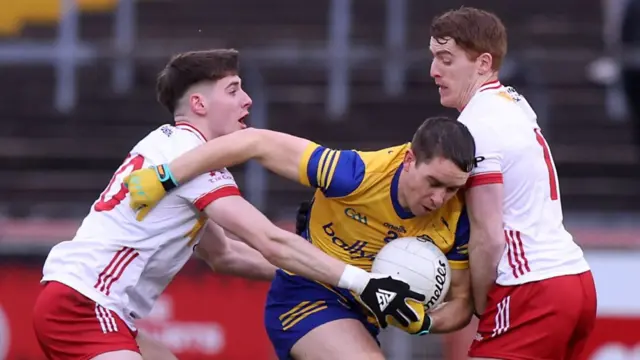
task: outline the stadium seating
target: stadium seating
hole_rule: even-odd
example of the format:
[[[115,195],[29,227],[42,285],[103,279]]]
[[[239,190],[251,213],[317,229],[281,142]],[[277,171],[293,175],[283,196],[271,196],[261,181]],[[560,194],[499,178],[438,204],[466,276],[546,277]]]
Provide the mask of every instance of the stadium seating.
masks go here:
[[[14,36],[19,35],[25,26],[34,25],[51,25],[56,23],[61,15],[61,1],[43,0],[23,0],[19,1],[7,0],[1,0],[0,5],[0,36]],[[79,9],[84,12],[102,12],[112,10],[117,3],[117,0],[76,0]]]
[[[278,6],[260,0],[237,0],[224,5],[206,0],[138,2],[138,38],[135,86],[131,93],[122,96],[111,93],[109,62],[103,59],[79,69],[79,106],[69,115],[56,114],[50,105],[54,89],[54,74],[51,66],[0,66],[0,79],[12,85],[0,87],[0,110],[3,114],[3,145],[0,154],[2,180],[0,196],[12,202],[19,200],[24,209],[14,208],[14,214],[39,214],[68,216],[84,214],[87,205],[103,187],[130,147],[152,128],[172,119],[155,103],[153,89],[155,75],[170,55],[156,50],[170,51],[226,46],[244,50],[286,45],[304,48],[324,45],[326,41],[329,1],[277,0]],[[516,7],[508,0],[484,0],[474,3],[492,10],[508,19],[511,58],[529,71],[515,74],[511,82],[530,98],[534,106],[539,102],[547,104],[548,112],[542,112],[546,135],[552,146],[560,174],[565,208],[635,209],[640,202],[640,194],[633,184],[640,176],[628,147],[630,136],[628,124],[611,122],[605,117],[604,90],[588,82],[583,68],[597,55],[601,47],[599,2],[592,0],[542,1],[521,3]],[[303,61],[294,64],[270,65],[262,70],[270,100],[269,111],[270,127],[313,139],[333,146],[373,148],[409,140],[415,128],[427,116],[438,114],[456,114],[439,107],[436,90],[429,77],[429,66],[426,54],[429,22],[433,15],[447,8],[462,5],[461,1],[445,2],[410,0],[409,5],[409,46],[420,57],[408,69],[407,93],[392,98],[382,90],[382,61],[365,61],[354,66],[351,82],[351,103],[348,113],[342,119],[329,119],[325,113],[326,69]],[[381,0],[354,0],[353,43],[383,49],[385,2]],[[115,0],[81,1],[83,9],[101,11],[82,14],[82,39],[105,45],[110,41],[112,15],[103,11],[113,7]],[[310,194],[299,186],[272,176],[269,183],[269,212],[291,207]],[[56,20],[54,7],[48,6],[26,13],[23,6],[11,9],[20,16],[22,25],[39,18],[46,24]],[[56,29],[38,22],[21,30],[22,38],[53,38]],[[15,34],[21,27],[9,26],[0,14],[0,24],[5,34]],[[239,184],[243,182],[242,169],[237,169]],[[40,1],[32,0],[30,9],[37,8]]]

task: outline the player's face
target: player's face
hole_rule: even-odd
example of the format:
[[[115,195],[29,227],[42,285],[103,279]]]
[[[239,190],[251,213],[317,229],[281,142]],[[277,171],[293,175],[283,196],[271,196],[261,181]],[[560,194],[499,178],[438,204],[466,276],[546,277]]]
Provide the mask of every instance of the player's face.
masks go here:
[[[458,190],[464,186],[468,180],[469,174],[459,169],[453,162],[440,157],[436,157],[430,161],[417,163],[415,157],[412,153],[408,153],[405,159],[403,168],[405,181],[401,182],[404,204],[413,214],[417,216],[423,215],[439,208],[454,196]]]
[[[436,39],[432,37],[430,41],[430,51],[432,52],[433,58],[431,65],[430,74],[439,89],[440,99],[442,106],[453,108],[460,110],[464,107],[476,90],[480,72],[483,65],[479,57],[475,60],[470,60],[467,54],[452,38]]]
[[[208,122],[214,131],[215,135],[219,136],[227,134],[243,129],[247,127],[245,121],[249,113],[249,109],[252,104],[252,101],[248,94],[242,89],[240,76],[228,76],[217,81],[213,84],[207,97],[207,114]]]

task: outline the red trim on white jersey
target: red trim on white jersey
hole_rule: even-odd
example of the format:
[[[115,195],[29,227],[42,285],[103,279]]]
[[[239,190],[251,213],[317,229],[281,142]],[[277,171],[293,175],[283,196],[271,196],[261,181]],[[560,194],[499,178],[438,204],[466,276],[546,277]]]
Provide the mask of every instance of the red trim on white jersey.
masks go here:
[[[493,90],[498,89],[502,87],[502,84],[498,81],[500,80],[495,80],[493,81],[487,82],[482,85],[479,89],[478,92],[482,92],[488,90]]]
[[[512,274],[516,279],[531,271],[525,252],[520,232],[512,230],[504,230],[505,237],[507,244],[507,255],[509,264],[512,270]]]
[[[122,275],[128,266],[135,258],[139,256],[139,253],[132,248],[124,247],[115,253],[112,259],[99,275],[94,287],[107,296],[110,294],[110,290],[112,286]]]
[[[491,184],[503,184],[503,177],[502,173],[498,172],[486,172],[488,173],[483,173],[475,175],[470,177],[467,182],[466,187],[469,188],[476,186]]]
[[[178,128],[184,129],[193,133],[197,135],[203,142],[207,141],[206,137],[202,134],[202,132],[193,125],[187,122],[180,121],[175,123],[175,126]]]
[[[199,197],[194,203],[194,205],[198,210],[203,211],[209,204],[218,199],[229,196],[239,196],[241,195],[239,190],[236,186],[228,185],[216,189]]]
[[[500,82],[499,80],[495,80],[487,82],[486,82],[480,86],[480,87],[477,92],[482,92],[488,90],[493,90],[501,88],[503,86]],[[460,110],[459,108],[459,112],[462,112],[464,109],[468,104],[467,102]]]

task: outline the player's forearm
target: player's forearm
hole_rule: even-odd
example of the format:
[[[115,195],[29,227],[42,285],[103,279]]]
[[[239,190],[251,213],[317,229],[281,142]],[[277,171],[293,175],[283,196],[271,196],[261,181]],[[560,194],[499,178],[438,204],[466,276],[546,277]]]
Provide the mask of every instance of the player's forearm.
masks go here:
[[[465,195],[470,223],[469,254],[469,262],[475,310],[479,314],[484,312],[488,294],[497,277],[497,269],[505,247],[503,220],[503,183],[496,183],[472,187],[468,189]]]
[[[211,171],[229,167],[246,162],[256,156],[260,140],[259,133],[249,129],[223,136],[191,150],[172,161],[168,166],[175,180],[181,184],[190,180],[201,174]]]
[[[302,276],[334,286],[345,288],[361,294],[369,279],[368,273],[364,270],[348,265],[341,261],[328,255],[300,237],[285,230],[279,229],[269,235],[271,241],[278,245],[273,250],[268,252],[265,256],[271,263],[279,267],[290,271]]]
[[[469,247],[469,262],[475,311],[479,314],[483,313],[486,306],[487,296],[496,281],[498,265],[504,249],[504,242],[487,240],[487,238],[482,239],[474,238],[473,231]]]
[[[372,276],[364,270],[348,265],[326,254],[301,237],[276,226],[242,197],[236,196],[229,196],[218,199],[205,208],[208,217],[227,231],[239,237],[250,246],[259,252],[272,264],[311,279],[348,289],[361,294]]]
[[[473,314],[473,302],[469,296],[456,298],[444,303],[439,307],[429,313],[432,323],[430,333],[449,333],[463,328],[468,325]]]
[[[266,260],[260,253],[241,242],[230,239],[228,239],[228,248],[224,254],[205,260],[215,272],[259,280],[271,280],[274,276],[277,268]]]
[[[169,164],[169,168],[175,180],[180,183],[190,180],[202,173],[241,164],[253,159],[268,169],[280,175],[295,181],[299,181],[299,166],[302,157],[310,141],[284,133],[261,129],[247,129],[217,138],[180,156]]]

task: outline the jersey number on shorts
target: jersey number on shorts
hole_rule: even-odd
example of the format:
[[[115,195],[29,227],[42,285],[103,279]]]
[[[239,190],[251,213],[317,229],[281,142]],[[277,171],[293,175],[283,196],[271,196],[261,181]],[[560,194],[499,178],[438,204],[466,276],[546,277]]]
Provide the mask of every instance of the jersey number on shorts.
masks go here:
[[[136,170],[141,169],[144,163],[144,157],[141,155],[137,155],[132,158],[130,153],[123,163],[114,174],[106,188],[101,194],[99,199],[94,206],[94,210],[99,212],[111,210],[121,203],[128,193],[128,190],[122,181],[127,175]],[[118,192],[107,198],[116,188],[116,187],[119,187]]]
[[[544,159],[548,170],[550,187],[550,194],[551,200],[558,200],[558,187],[557,182],[556,171],[551,157],[551,153],[548,145],[546,141],[542,135],[539,129],[535,129],[536,137],[538,142],[541,146],[543,150]]]

